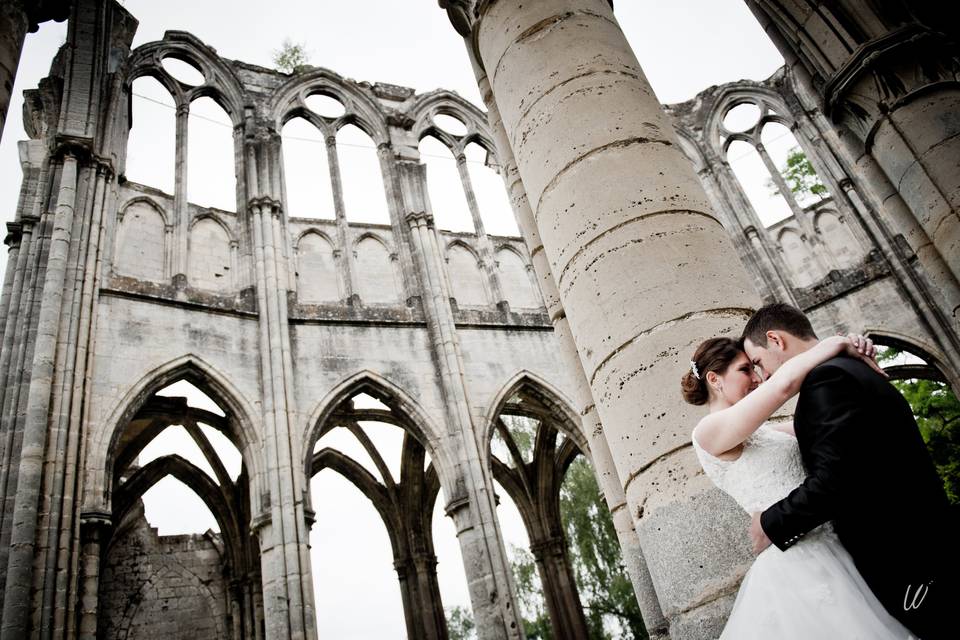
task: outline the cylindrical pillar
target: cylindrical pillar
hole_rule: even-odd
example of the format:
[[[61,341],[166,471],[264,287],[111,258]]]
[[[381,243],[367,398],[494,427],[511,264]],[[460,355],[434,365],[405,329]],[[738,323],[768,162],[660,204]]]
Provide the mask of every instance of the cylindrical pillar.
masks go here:
[[[21,52],[29,25],[29,19],[21,2],[11,1],[0,3],[0,138],[3,132]]]
[[[746,518],[705,479],[690,447],[689,433],[699,416],[682,403],[676,384],[693,349],[706,337],[737,332],[757,300],[726,232],[710,211],[702,189],[605,0],[502,0],[482,3],[472,37],[489,78],[573,336],[595,400],[660,601],[674,636],[688,638],[715,637],[723,625],[740,572],[747,565]]]
[[[667,638],[667,624],[658,601],[626,501],[623,489],[597,414],[595,405],[559,297],[556,285],[544,252],[536,225],[496,103],[493,99],[488,78],[473,60],[481,95],[488,110],[489,125],[497,146],[505,183],[515,218],[529,252],[534,273],[561,349],[563,359],[576,384],[576,409],[581,419],[581,427],[589,442],[591,462],[613,519],[622,557],[631,581],[647,631],[652,640]]]

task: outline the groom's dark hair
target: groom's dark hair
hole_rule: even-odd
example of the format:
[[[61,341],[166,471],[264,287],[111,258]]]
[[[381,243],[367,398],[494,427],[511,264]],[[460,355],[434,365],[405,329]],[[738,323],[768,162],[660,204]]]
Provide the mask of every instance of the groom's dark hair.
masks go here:
[[[772,330],[783,331],[801,339],[818,339],[809,320],[802,311],[786,303],[774,303],[763,307],[756,311],[747,322],[742,334],[742,340],[747,340],[759,347],[766,348],[768,343],[766,333]]]

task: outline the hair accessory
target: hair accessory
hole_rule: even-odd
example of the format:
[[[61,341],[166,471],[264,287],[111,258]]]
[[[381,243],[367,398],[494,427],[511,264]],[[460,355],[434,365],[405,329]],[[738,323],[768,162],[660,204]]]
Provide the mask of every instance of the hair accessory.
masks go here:
[[[699,381],[701,377],[696,364],[695,361],[691,360],[690,363],[691,369],[694,376]]]

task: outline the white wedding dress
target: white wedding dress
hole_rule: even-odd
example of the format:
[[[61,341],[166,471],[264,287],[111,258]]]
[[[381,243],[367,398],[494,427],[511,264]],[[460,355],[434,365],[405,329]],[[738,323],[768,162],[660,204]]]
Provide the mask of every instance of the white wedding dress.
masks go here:
[[[772,545],[759,554],[744,578],[721,640],[794,640],[905,640],[913,638],[908,629],[889,614],[870,590],[828,523],[811,531],[785,552]],[[748,513],[760,512],[786,496],[804,480],[806,476],[795,437],[764,424],[745,442],[740,457],[732,461],[721,460],[704,451],[693,436],[693,445],[703,469],[716,486],[729,495]]]

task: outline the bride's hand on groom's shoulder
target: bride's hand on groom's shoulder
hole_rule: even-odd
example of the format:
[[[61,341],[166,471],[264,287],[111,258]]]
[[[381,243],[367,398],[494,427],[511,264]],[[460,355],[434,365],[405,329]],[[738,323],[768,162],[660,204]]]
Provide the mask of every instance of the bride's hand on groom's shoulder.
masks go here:
[[[882,376],[888,378],[889,376],[878,363],[876,358],[877,354],[877,350],[876,346],[871,339],[865,336],[857,334],[850,334],[846,336],[837,336],[843,343],[843,353],[851,357],[862,359],[869,366]]]

